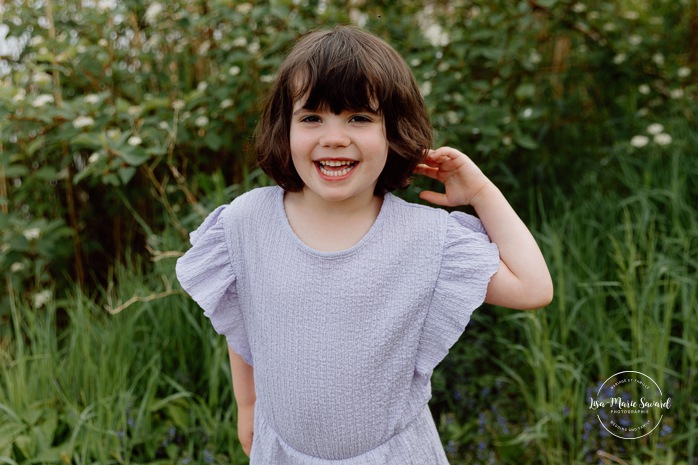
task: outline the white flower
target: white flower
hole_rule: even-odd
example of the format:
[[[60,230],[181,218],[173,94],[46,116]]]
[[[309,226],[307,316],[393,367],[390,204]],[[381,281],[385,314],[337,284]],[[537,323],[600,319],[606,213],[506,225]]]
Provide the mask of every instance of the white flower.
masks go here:
[[[100,40],[99,38],[98,45],[101,47],[107,47],[108,43],[108,41],[106,39],[102,38]]]
[[[30,43],[31,46],[36,47],[42,44],[44,40],[42,36],[40,35],[36,35],[31,38]]]
[[[650,86],[646,84],[643,84],[638,87],[638,91],[640,94],[647,95],[650,93]]]
[[[201,92],[207,91],[206,90],[208,86],[208,85],[204,80],[197,85],[197,90]]]
[[[177,111],[182,110],[185,106],[186,104],[184,100],[179,99],[172,101],[172,108]]]
[[[228,73],[232,76],[236,76],[240,74],[241,70],[239,66],[233,66],[229,69]]]
[[[22,234],[23,234],[25,238],[29,241],[34,240],[39,238],[41,234],[41,230],[38,228],[29,228],[31,229],[24,230]]]
[[[641,39],[643,38],[639,35],[634,34],[628,37],[628,41],[631,45],[636,46],[641,44],[643,39]]]
[[[684,67],[680,67],[677,72],[678,77],[683,78],[689,77],[691,73],[691,69],[689,67],[683,66]]]
[[[624,14],[624,17],[629,20],[635,20],[639,19],[640,15],[639,14],[637,11],[629,11]]]
[[[431,82],[427,81],[424,81],[420,87],[420,90],[423,96],[428,96],[431,92],[432,87]]]
[[[507,135],[508,136],[504,136],[502,140],[503,145],[507,146],[511,145],[512,141],[511,137]]]
[[[232,99],[225,99],[220,103],[220,107],[221,109],[225,109],[231,107],[233,104],[234,103]]]
[[[435,23],[431,23],[422,28],[422,31],[426,39],[430,42],[432,46],[436,47],[440,47],[448,45],[450,41],[449,35],[439,24]]]
[[[540,53],[537,51],[533,50],[529,55],[529,59],[530,63],[534,64],[538,64],[542,61],[542,57]]]
[[[25,100],[26,94],[26,90],[22,88],[19,88],[17,92],[13,98],[13,101],[16,102],[21,102]]]
[[[260,43],[255,41],[250,44],[249,43],[248,50],[250,54],[255,54],[259,51],[260,47]]]
[[[94,163],[98,161],[100,157],[100,154],[97,152],[93,152],[88,159],[88,163],[90,164]]]
[[[663,132],[664,128],[663,124],[657,123],[653,123],[647,127],[647,132],[652,135],[657,135]]]
[[[533,112],[532,108],[528,107],[522,113],[523,118],[527,119],[531,117]]]
[[[443,61],[437,66],[437,70],[440,72],[445,72],[449,70],[450,69],[450,65],[449,62],[445,61]]]
[[[39,84],[51,82],[52,78],[48,73],[43,72],[37,72],[33,74],[32,79],[33,82]]]
[[[15,262],[11,265],[10,270],[11,272],[16,273],[24,269],[24,264],[19,262]]]
[[[275,77],[274,75],[263,75],[259,77],[260,81],[261,82],[266,83],[270,83],[274,81]]]
[[[458,112],[452,111],[448,111],[446,114],[446,120],[451,124],[457,124],[460,122],[460,118],[457,113]]]
[[[116,128],[115,129],[111,129],[107,131],[107,135],[110,139],[115,140],[119,137],[121,132],[120,129]]]
[[[616,30],[616,26],[614,23],[608,22],[610,23],[606,23],[603,25],[603,29],[608,32],[611,32]]]
[[[164,130],[168,130],[169,128],[168,122],[162,121],[158,123],[159,128],[160,128]]]
[[[136,117],[137,116],[141,113],[143,109],[141,106],[133,105],[128,108],[128,113],[132,116]]]
[[[640,148],[644,147],[645,146],[649,143],[649,139],[647,136],[641,135],[636,135],[631,139],[630,143],[633,147]]]
[[[573,4],[572,10],[576,13],[581,13],[585,11],[586,11],[587,8],[586,5],[580,2]]]
[[[418,58],[413,58],[410,60],[410,64],[412,67],[416,67],[419,66],[421,64],[421,60]]]
[[[103,12],[114,9],[116,5],[116,0],[98,0],[96,5],[97,9],[102,11]]]
[[[613,58],[613,62],[616,64],[621,64],[626,61],[627,55],[624,53],[619,53]]]
[[[91,126],[95,123],[94,122],[93,118],[86,116],[79,116],[74,119],[73,124],[74,127],[80,129],[86,127]]]
[[[141,144],[142,143],[142,139],[140,137],[136,136],[132,136],[128,139],[127,143],[132,146],[137,146]]]
[[[240,3],[236,8],[237,11],[242,14],[248,14],[252,9],[252,4],[248,3]]]
[[[197,117],[195,121],[195,125],[198,127],[203,127],[209,124],[209,119],[207,116],[203,115],[198,117]]]
[[[655,64],[659,66],[663,66],[665,61],[664,55],[660,53],[657,53],[653,55],[652,59],[655,63]]]
[[[84,99],[86,103],[93,104],[94,104],[98,103],[100,99],[98,95],[94,94],[87,94]]]
[[[247,41],[246,37],[242,36],[240,37],[238,37],[232,41],[232,45],[235,47],[244,47],[247,45]]]
[[[164,9],[163,5],[157,2],[155,2],[150,4],[146,11],[145,16],[145,20],[149,23],[153,24],[157,18]]]
[[[46,305],[52,299],[52,294],[50,290],[44,290],[37,293],[32,296],[35,309],[36,308],[40,308]]]
[[[679,88],[675,89],[672,89],[670,92],[670,97],[673,99],[679,99],[683,97],[684,96],[684,92],[683,89]]]
[[[38,108],[42,107],[48,103],[50,103],[54,102],[54,98],[52,95],[46,94],[41,94],[35,98],[32,104],[33,107]]]
[[[669,134],[663,133],[659,133],[661,134],[656,134],[654,137],[654,142],[658,144],[659,145],[665,146],[671,144],[672,140],[672,138]]]

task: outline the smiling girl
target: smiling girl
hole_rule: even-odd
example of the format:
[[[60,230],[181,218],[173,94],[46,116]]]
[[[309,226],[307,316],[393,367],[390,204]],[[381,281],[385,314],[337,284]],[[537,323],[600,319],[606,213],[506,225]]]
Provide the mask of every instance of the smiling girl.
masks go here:
[[[191,236],[192,248],[177,262],[177,275],[184,289],[198,302],[216,330],[227,338],[238,417],[238,435],[252,465],[440,465],[448,463],[428,406],[431,374],[463,332],[473,311],[484,302],[520,309],[545,307],[553,296],[549,272],[535,240],[498,189],[466,155],[447,146],[431,151],[432,135],[428,114],[411,71],[397,52],[380,39],[360,29],[344,26],[303,36],[282,63],[255,134],[258,163],[279,186],[256,189],[215,210]],[[421,199],[440,206],[472,205],[479,217],[408,203],[389,192],[407,186],[413,174],[429,176],[444,183],[445,193],[421,192]]]

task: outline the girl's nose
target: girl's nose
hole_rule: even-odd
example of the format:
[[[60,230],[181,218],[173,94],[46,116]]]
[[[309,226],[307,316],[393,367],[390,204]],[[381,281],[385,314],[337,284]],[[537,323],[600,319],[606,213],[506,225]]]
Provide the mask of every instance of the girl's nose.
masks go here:
[[[348,136],[344,130],[340,127],[338,125],[328,124],[325,129],[319,141],[320,145],[324,147],[343,147],[349,145],[350,141]]]

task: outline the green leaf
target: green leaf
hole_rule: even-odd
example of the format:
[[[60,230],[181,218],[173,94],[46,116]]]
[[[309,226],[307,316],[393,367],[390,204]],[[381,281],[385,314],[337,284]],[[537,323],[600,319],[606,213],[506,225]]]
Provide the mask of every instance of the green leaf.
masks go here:
[[[69,141],[70,145],[74,148],[98,148],[103,145],[100,139],[97,134],[91,133],[80,133]]]
[[[57,180],[58,176],[57,170],[51,166],[45,166],[38,170],[34,175],[38,178],[46,181]]]
[[[518,86],[515,92],[515,95],[518,100],[524,100],[534,97],[536,88],[534,84],[530,83],[523,83]]]
[[[9,178],[26,176],[29,172],[26,166],[19,165],[11,165],[5,168],[5,176]]]
[[[524,134],[516,135],[514,140],[515,140],[516,144],[525,149],[533,150],[538,148],[538,144],[531,136]]]
[[[117,151],[118,155],[122,159],[127,163],[132,166],[138,166],[146,162],[150,157],[144,150],[138,147],[124,146],[123,148]]]
[[[121,180],[122,184],[127,185],[136,173],[138,168],[131,166],[128,167],[120,168],[118,171],[118,175]]]
[[[15,439],[14,444],[15,448],[20,452],[23,458],[27,459],[31,458],[34,454],[35,450],[35,443],[31,437],[27,435],[20,435]]]
[[[212,131],[208,131],[204,137],[204,141],[208,147],[217,152],[222,147],[223,141],[219,134]]]

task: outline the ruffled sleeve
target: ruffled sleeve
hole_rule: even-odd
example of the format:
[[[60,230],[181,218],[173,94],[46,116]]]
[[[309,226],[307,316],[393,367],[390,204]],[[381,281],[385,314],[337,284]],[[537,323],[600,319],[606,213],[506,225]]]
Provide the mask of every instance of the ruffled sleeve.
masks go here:
[[[205,219],[200,227],[190,234],[191,249],[178,259],[176,265],[176,275],[182,287],[199,305],[210,320],[216,332],[225,336],[230,347],[249,364],[253,363],[242,311],[239,304],[235,282],[236,278],[230,259],[223,221],[223,212],[227,206],[220,206]]]
[[[450,213],[447,223],[441,266],[419,344],[416,366],[416,371],[423,375],[429,375],[444,358],[463,332],[474,310],[480,306],[484,301],[490,278],[497,271],[499,264],[499,253],[496,244],[491,243],[481,222],[476,217],[459,212]]]

